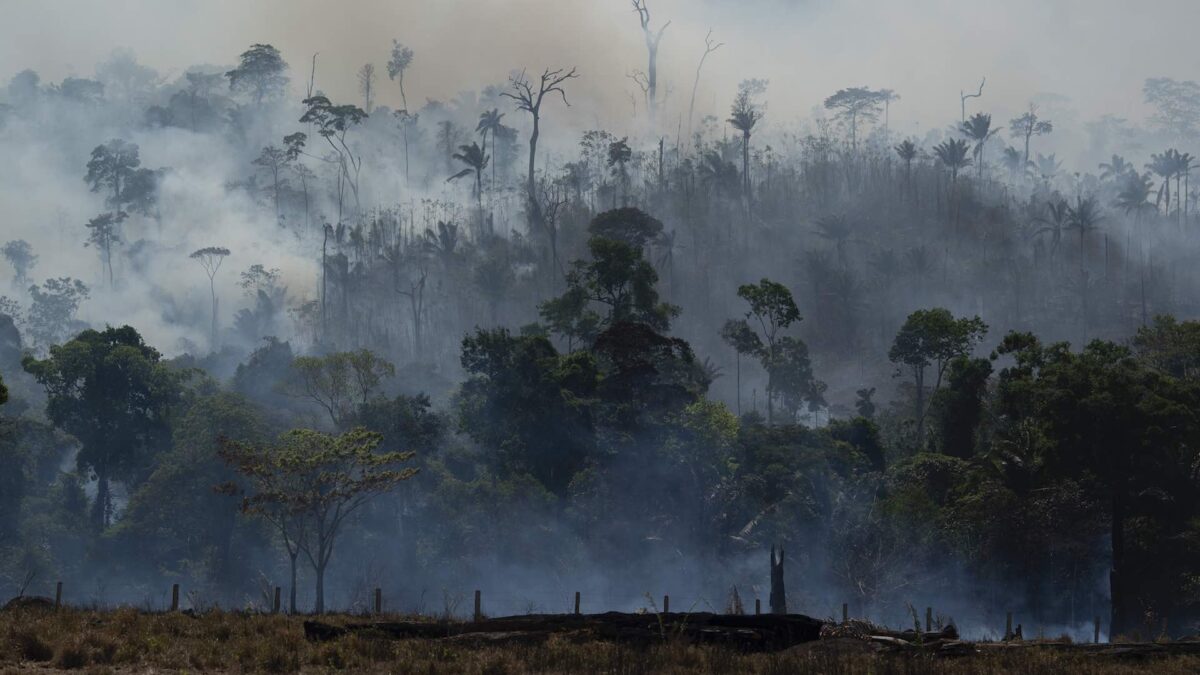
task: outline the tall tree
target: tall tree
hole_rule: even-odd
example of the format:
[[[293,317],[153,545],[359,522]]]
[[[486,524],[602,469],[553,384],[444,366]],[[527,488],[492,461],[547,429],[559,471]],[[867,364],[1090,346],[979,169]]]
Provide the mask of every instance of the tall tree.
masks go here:
[[[128,215],[123,211],[116,211],[102,214],[91,219],[86,225],[89,231],[87,246],[93,246],[100,252],[102,264],[107,271],[109,287],[114,288],[114,280],[112,260],[113,256],[113,248],[121,243],[120,226]]]
[[[140,165],[139,150],[138,145],[119,139],[112,139],[108,143],[97,146],[93,149],[84,180],[89,184],[92,192],[99,192],[102,188],[111,191],[105,200],[109,207],[118,210],[127,202],[125,190],[128,182]]]
[[[1015,138],[1022,138],[1024,143],[1024,149],[1022,166],[1029,166],[1030,156],[1030,142],[1032,137],[1050,134],[1053,130],[1053,125],[1051,121],[1042,119],[1037,115],[1037,107],[1031,102],[1028,109],[1024,114],[1010,120],[1010,134]]]
[[[991,127],[991,115],[983,113],[977,113],[966,121],[961,123],[960,130],[967,138],[974,142],[973,153],[978,171],[978,178],[981,182],[984,165],[983,158],[986,142],[1000,131]]]
[[[50,346],[50,356],[42,361],[27,354],[21,365],[47,390],[46,416],[59,428],[75,437],[82,445],[76,459],[80,469],[94,476],[97,482],[97,493],[92,515],[93,525],[100,531],[109,525],[113,511],[110,480],[136,483],[145,478],[151,455],[168,447],[170,440],[170,419],[183,397],[182,383],[188,372],[169,368],[161,362],[159,352],[146,344],[135,329],[124,326],[101,331],[85,330],[66,344]]]
[[[732,104],[728,123],[741,133],[742,167],[742,193],[749,213],[752,195],[749,166],[750,150],[750,139],[756,125],[763,117],[762,107],[755,102],[754,97],[766,90],[766,82],[762,80],[745,80],[739,84],[738,92]]]
[[[394,113],[400,124],[403,136],[405,160],[405,179],[407,184],[409,176],[409,128],[416,120],[416,115],[410,112],[404,87],[404,77],[414,58],[414,54],[412,50],[394,39],[392,49],[387,66],[389,79],[397,82],[402,98],[402,108]]]
[[[478,225],[478,232],[482,234],[485,228],[485,220],[482,202],[482,175],[489,163],[490,157],[478,143],[473,142],[468,145],[460,145],[458,151],[452,155],[452,158],[466,165],[465,168],[447,178],[447,182],[452,181],[474,174],[475,181],[472,191],[477,201]]]
[[[650,26],[651,18],[647,0],[632,0],[632,5],[639,18],[639,22],[643,33],[648,55],[646,90],[647,102],[651,126],[656,123],[658,99],[657,94],[657,57],[660,42],[664,32],[672,21],[667,21],[655,32]]]
[[[688,125],[687,131],[688,135],[688,143],[692,141],[694,111],[696,96],[703,66],[709,55],[718,50],[725,43],[715,42],[712,37],[712,31],[710,28],[705,38],[705,49],[699,60],[696,70],[696,74],[689,104]]]
[[[239,56],[239,66],[225,73],[225,77],[229,80],[230,90],[237,92],[248,92],[256,105],[261,105],[264,101],[282,96],[289,81],[286,73],[288,66],[277,49],[269,44],[254,44]]]
[[[215,276],[225,258],[231,254],[229,249],[222,247],[206,247],[197,250],[190,254],[190,258],[197,261],[204,270],[210,281],[211,309],[212,308],[210,342],[210,349],[215,352],[218,346],[218,300],[215,288]]]
[[[21,287],[29,281],[29,274],[36,265],[38,258],[30,244],[23,240],[12,240],[7,242],[0,248],[0,252],[12,267],[14,271],[13,284]]]
[[[476,128],[476,132],[481,134],[482,138],[482,146],[486,150],[488,134],[492,135],[492,157],[495,158],[496,154],[496,149],[497,135],[503,126],[502,121],[504,115],[496,108],[480,113],[480,117]],[[490,190],[489,194],[496,189],[496,161],[491,162],[492,170]]]
[[[395,467],[414,458],[413,451],[376,452],[384,437],[380,434],[357,428],[337,436],[306,429],[294,429],[282,435],[277,445],[265,447],[231,441],[223,442],[220,456],[251,483],[243,498],[243,511],[263,515],[283,533],[280,523],[286,523],[289,528],[284,536],[287,541],[298,532],[301,549],[315,571],[316,595],[314,612],[325,612],[325,575],[339,537],[347,521],[373,497],[414,476],[417,469]]]
[[[825,99],[824,108],[835,111],[835,116],[846,124],[849,130],[852,149],[857,147],[857,135],[859,124],[864,121],[877,121],[884,99],[882,92],[874,91],[866,87],[853,87],[840,90]]]
[[[888,353],[889,359],[900,367],[908,369],[914,379],[915,391],[916,446],[919,451],[924,448],[927,385],[927,370],[933,368],[933,392],[939,390],[945,372],[955,358],[967,356],[986,333],[987,327],[979,317],[956,318],[947,310],[940,307],[926,310],[918,310],[909,315],[898,333]]]
[[[577,77],[575,67],[569,70],[559,69],[552,70],[548,68],[543,71],[536,86],[531,82],[524,71],[510,80],[510,90],[501,94],[515,101],[517,109],[528,112],[532,120],[532,129],[529,141],[529,154],[526,190],[527,207],[531,224],[540,229],[542,221],[541,207],[536,188],[536,158],[537,146],[540,135],[540,126],[543,100],[547,94],[559,93],[565,105],[569,105],[565,93],[564,84],[569,80]]]
[[[343,203],[341,186],[343,182],[351,188],[355,201],[356,213],[361,210],[359,190],[359,175],[362,165],[362,157],[347,143],[347,135],[349,131],[360,124],[368,116],[366,112],[354,105],[335,105],[324,95],[317,95],[303,100],[306,111],[299,121],[303,123],[311,123],[317,126],[319,135],[325,138],[334,153],[339,170],[338,186],[338,223],[342,224],[343,214]]]
[[[371,111],[375,97],[375,85],[377,78],[374,64],[366,63],[357,71],[357,76],[359,91],[363,98],[364,105],[363,108],[364,112],[369,115]]]

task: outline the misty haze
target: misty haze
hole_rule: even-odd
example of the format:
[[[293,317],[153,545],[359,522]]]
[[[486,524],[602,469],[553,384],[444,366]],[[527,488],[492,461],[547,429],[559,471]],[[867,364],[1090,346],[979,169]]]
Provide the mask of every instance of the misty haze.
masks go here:
[[[975,0],[527,0],[171,2],[0,3],[0,674],[36,667],[92,671],[609,672],[1112,672],[1139,664],[1165,673],[1200,671],[1200,186],[1190,187],[1191,164],[1200,160],[1200,6],[1193,1]]]

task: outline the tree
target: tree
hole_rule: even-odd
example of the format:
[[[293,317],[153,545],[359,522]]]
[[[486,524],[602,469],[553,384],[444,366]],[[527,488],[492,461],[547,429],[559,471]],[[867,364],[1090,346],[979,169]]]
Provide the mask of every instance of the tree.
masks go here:
[[[659,277],[650,262],[644,259],[642,250],[621,241],[594,235],[588,242],[591,260],[574,260],[567,275],[567,290],[562,296],[543,302],[539,307],[540,314],[553,331],[571,340],[590,340],[596,338],[596,331],[620,322],[644,323],[659,331],[667,330],[670,320],[680,311],[673,305],[660,301],[656,286]],[[591,308],[594,303],[607,308],[607,314],[601,315]]]
[[[835,111],[835,117],[845,123],[850,130],[851,148],[857,148],[857,130],[861,121],[877,121],[884,100],[883,93],[871,90],[866,87],[853,87],[840,90],[825,99],[824,108]]]
[[[688,126],[687,130],[688,134],[688,141],[691,142],[692,134],[692,127],[695,103],[702,68],[708,56],[719,49],[724,43],[715,42],[712,38],[712,31],[710,28],[705,38],[705,49],[698,63],[689,105]]]
[[[359,91],[363,98],[364,104],[363,109],[368,116],[371,111],[375,93],[375,85],[377,78],[374,65],[370,63],[366,63],[357,71],[357,76]]]
[[[482,175],[489,163],[490,157],[478,143],[473,142],[469,145],[460,145],[457,153],[452,154],[453,159],[460,161],[468,167],[447,178],[447,183],[472,174],[475,178],[474,186],[472,191],[476,197],[479,221],[479,232],[483,233],[485,220],[482,204]]]
[[[496,155],[496,141],[497,135],[503,127],[502,121],[504,114],[499,112],[498,108],[494,108],[481,114],[476,128],[476,132],[482,134],[482,144],[485,150],[487,146],[487,138],[490,133],[492,137],[492,153],[493,159]],[[496,161],[491,162],[492,170],[492,179],[490,189],[494,191],[496,187],[495,173],[496,167]]]
[[[1049,234],[1051,238],[1050,254],[1053,259],[1061,243],[1063,232],[1068,228],[1070,221],[1070,205],[1063,199],[1047,202],[1047,215],[1038,217],[1035,222],[1044,225],[1033,232],[1033,236],[1044,234]]]
[[[39,360],[28,354],[21,364],[47,391],[46,416],[59,428],[75,437],[82,446],[76,459],[80,469],[93,475],[97,481],[97,493],[91,520],[98,531],[109,526],[112,513],[110,481],[117,480],[135,484],[144,478],[151,455],[166,448],[170,441],[170,419],[183,397],[182,383],[188,372],[168,368],[161,360],[159,352],[146,344],[135,329],[125,326],[102,331],[86,330],[65,344],[51,346],[48,359]]]
[[[118,211],[126,202],[125,188],[129,180],[140,165],[139,150],[137,145],[120,139],[112,139],[108,143],[96,146],[91,153],[91,158],[86,167],[87,173],[84,179],[89,185],[92,192],[99,192],[102,188],[112,191],[106,199],[106,205]]]
[[[221,458],[251,483],[242,500],[243,512],[262,515],[290,542],[299,537],[298,549],[305,554],[316,574],[315,613],[325,612],[324,577],[338,538],[347,520],[373,497],[414,476],[418,470],[412,468],[396,469],[392,467],[415,457],[412,451],[376,452],[383,439],[382,434],[357,428],[337,436],[307,429],[294,429],[281,435],[278,444],[266,447],[226,440],[219,451]]]
[[[366,349],[347,352],[337,352],[321,356],[307,356],[297,357],[292,361],[290,374],[283,384],[282,389],[285,394],[313,402],[326,412],[335,429],[341,431],[349,428],[359,408],[376,397],[385,378],[394,377],[395,369],[392,364]]]
[[[632,0],[633,8],[638,15],[648,54],[648,62],[646,86],[646,93],[651,125],[655,125],[657,108],[657,57],[659,45],[664,32],[672,21],[667,21],[655,32],[650,26],[651,18],[647,0]]]
[[[917,146],[911,140],[907,139],[894,147],[895,151],[899,157],[905,164],[905,183],[907,187],[912,187],[912,163],[917,156],[918,152]]]
[[[627,165],[632,158],[632,151],[625,137],[609,144],[607,161],[609,167],[615,174],[622,187],[622,206],[627,203],[629,176]]]
[[[1200,85],[1192,81],[1180,81],[1165,78],[1147,78],[1144,83],[1143,90],[1145,102],[1156,110],[1150,120],[1180,140],[1194,137],[1200,129]]]
[[[300,152],[299,148],[293,151],[292,148],[282,148],[272,145],[268,145],[262,149],[261,153],[252,163],[266,171],[272,181],[271,191],[277,223],[283,225],[283,216],[281,208],[281,200],[282,192],[287,183],[285,173],[290,164],[299,156]]]
[[[983,155],[986,142],[996,134],[999,133],[999,129],[991,129],[991,114],[977,113],[966,121],[961,123],[960,130],[969,139],[974,141],[973,155],[978,165],[978,178],[982,182],[983,160]]]
[[[32,300],[27,319],[29,333],[34,343],[42,350],[46,350],[52,345],[60,343],[82,328],[82,324],[76,320],[75,315],[80,303],[89,297],[89,289],[83,282],[69,277],[47,279],[41,286],[31,285],[29,289]]]
[[[589,235],[622,242],[639,251],[644,251],[649,244],[662,236],[663,224],[656,218],[636,207],[624,207],[602,212],[594,217],[587,227]]]
[[[965,140],[955,139],[950,139],[933,147],[934,154],[951,173],[952,185],[956,186],[959,172],[964,168],[970,166],[972,160],[967,157],[968,151],[968,145]]]
[[[277,49],[269,44],[254,44],[240,55],[238,67],[224,73],[229,82],[230,90],[237,92],[248,92],[254,100],[255,105],[261,106],[264,100],[273,99],[283,95],[289,80],[285,73],[288,66]]]
[[[1028,111],[1020,116],[1010,120],[1010,134],[1015,138],[1022,138],[1024,142],[1024,150],[1022,166],[1028,166],[1030,159],[1030,141],[1033,136],[1047,135],[1053,131],[1053,124],[1048,120],[1043,120],[1038,116],[1036,106],[1031,102]]]
[[[528,170],[526,190],[527,206],[531,223],[540,228],[542,221],[541,207],[536,189],[535,173],[537,144],[539,139],[542,106],[545,95],[558,92],[564,104],[569,106],[565,93],[564,84],[569,80],[577,77],[575,67],[569,70],[559,69],[552,70],[548,68],[543,71],[535,88],[524,72],[510,79],[510,91],[504,92],[500,95],[513,99],[518,109],[529,113],[533,122],[529,142]]]
[[[307,109],[299,122],[316,124],[319,133],[327,142],[333,151],[339,167],[338,194],[338,223],[342,223],[343,213],[342,184],[349,185],[355,200],[356,212],[361,209],[358,180],[363,160],[347,143],[347,133],[369,116],[365,111],[353,105],[335,105],[324,95],[316,95],[302,101]]]
[[[757,284],[740,285],[736,294],[748,303],[750,308],[742,319],[726,321],[722,332],[723,338],[740,354],[758,358],[768,375],[767,396],[768,424],[773,423],[775,402],[780,400],[793,416],[803,402],[813,402],[820,399],[821,384],[813,378],[806,345],[801,340],[781,333],[802,319],[791,292],[785,285],[764,278]]]
[[[190,254],[190,258],[197,261],[202,267],[210,280],[211,307],[212,311],[210,341],[210,349],[215,352],[218,344],[218,301],[215,289],[215,277],[225,257],[231,254],[229,249],[222,247],[206,247],[197,250]]]
[[[24,240],[12,240],[7,242],[0,248],[0,252],[13,268],[14,272],[13,284],[18,286],[22,286],[29,281],[29,274],[36,265],[38,258],[33,252],[32,246]]]
[[[749,212],[751,199],[751,186],[749,168],[749,155],[750,139],[754,128],[764,115],[761,108],[754,100],[755,96],[765,91],[766,82],[762,80],[744,80],[739,85],[738,92],[731,107],[730,115],[727,122],[742,134],[741,144],[743,164],[742,169],[742,193]]]
[[[916,439],[918,451],[924,447],[925,409],[927,370],[932,366],[934,376],[933,391],[939,390],[945,371],[956,357],[967,356],[988,330],[986,325],[979,317],[955,318],[947,309],[935,308],[926,310],[918,310],[910,314],[897,334],[888,354],[890,361],[909,370],[914,379],[915,389],[915,418],[917,425]]]
[[[417,116],[410,112],[404,87],[404,77],[414,58],[414,54],[411,49],[393,39],[392,51],[387,66],[389,79],[397,82],[402,98],[402,109],[395,112],[396,117],[400,121],[404,142],[405,164],[405,180],[408,181],[409,173],[409,143],[408,130],[410,125],[415,122]]]
[[[86,225],[89,231],[89,237],[85,246],[93,246],[100,252],[102,265],[107,269],[108,280],[110,288],[114,287],[114,281],[112,261],[112,248],[121,243],[119,225],[126,219],[127,215],[124,211],[119,211],[101,214],[90,220]]]

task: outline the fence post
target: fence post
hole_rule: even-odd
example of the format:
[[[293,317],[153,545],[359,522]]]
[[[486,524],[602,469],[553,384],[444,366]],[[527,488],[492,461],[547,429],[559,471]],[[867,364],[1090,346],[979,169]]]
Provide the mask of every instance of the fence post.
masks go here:
[[[925,628],[926,632],[932,632],[932,608],[927,606],[925,616]]]
[[[761,599],[756,597],[755,602],[755,614],[756,616],[761,614]]]
[[[1100,618],[1098,614],[1094,619],[1094,643],[1099,645],[1100,631]]]
[[[272,614],[277,614],[280,612],[281,600],[281,587],[275,585],[274,592],[273,605]]]
[[[580,592],[576,591],[574,595],[574,614],[578,616],[580,613]]]
[[[481,622],[481,592],[477,589],[474,594],[474,622]]]
[[[57,610],[61,608],[62,594],[63,583],[59,580],[56,584],[55,601],[55,609]]]
[[[172,588],[171,611],[173,612],[178,611],[179,607],[179,584],[172,584]]]
[[[848,603],[842,603],[842,622],[847,623],[849,619],[848,607]]]
[[[374,594],[374,613],[378,615],[382,613],[382,601],[381,588],[377,587],[376,586]]]
[[[663,608],[662,612],[665,614],[669,613],[669,595],[664,595],[663,602]]]
[[[1004,641],[1008,641],[1013,638],[1012,627],[1012,618],[1013,620],[1012,611],[1006,613],[1006,624],[1004,636]]]

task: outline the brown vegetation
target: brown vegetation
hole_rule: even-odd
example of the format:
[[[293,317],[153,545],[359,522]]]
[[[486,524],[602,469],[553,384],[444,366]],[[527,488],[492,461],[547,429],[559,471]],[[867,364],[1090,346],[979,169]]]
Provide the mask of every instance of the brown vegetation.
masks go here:
[[[420,639],[377,639],[351,634],[333,641],[315,642],[304,639],[303,618],[216,611],[198,615],[182,613],[147,613],[132,609],[105,611],[65,610],[60,612],[24,609],[0,612],[0,673],[76,671],[90,673],[197,672],[516,673],[530,672],[581,673],[991,673],[1120,673],[1131,672],[1188,673],[1200,670],[1200,656],[1109,658],[1052,647],[995,648],[967,657],[940,657],[928,654],[887,654],[866,642],[844,638],[820,640],[775,653],[746,654],[720,647],[688,645],[671,639],[645,647],[573,639],[568,635],[554,635],[538,644]],[[362,617],[331,615],[321,619],[333,626],[362,621]]]

